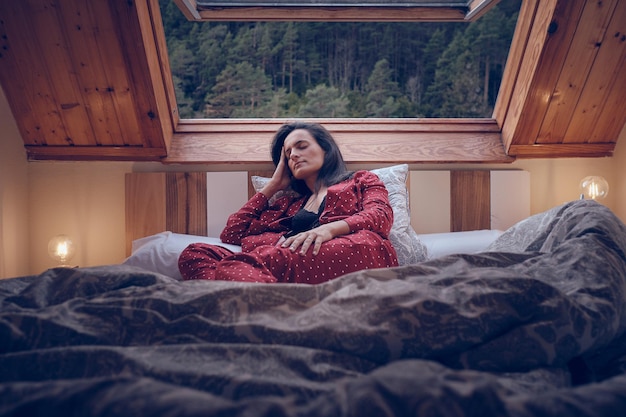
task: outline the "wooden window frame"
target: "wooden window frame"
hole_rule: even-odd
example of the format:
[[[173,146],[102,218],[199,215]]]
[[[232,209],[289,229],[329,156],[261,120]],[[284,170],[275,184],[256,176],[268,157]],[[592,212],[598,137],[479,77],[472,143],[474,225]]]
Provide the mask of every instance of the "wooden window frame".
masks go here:
[[[504,73],[503,79],[493,118],[434,119],[430,118],[386,119],[298,119],[319,122],[331,131],[340,144],[346,163],[510,163],[516,159],[507,155],[503,146],[501,126],[496,117],[505,114],[511,94],[509,83],[514,81],[518,69],[520,56],[512,56],[512,48]],[[162,162],[176,164],[198,164],[269,163],[269,144],[272,136],[279,126],[295,119],[180,119],[178,114],[158,0],[149,0],[149,11],[153,40],[157,48],[158,61],[153,68],[159,68],[164,90],[157,94],[163,111],[168,111],[171,124],[170,135],[166,135],[167,156]],[[348,20],[371,20],[374,12],[379,22],[383,11],[379,8],[364,7],[359,10],[318,10],[307,10],[306,19],[291,8],[268,8],[263,16],[266,20],[334,20]],[[250,16],[252,10],[234,9],[209,12],[196,10],[195,0],[174,0],[190,20],[243,20],[243,16]],[[492,0],[473,0],[462,16],[450,17],[451,10],[438,10],[441,20],[466,21],[477,18],[485,12]],[[518,22],[513,40],[526,38],[528,22]],[[403,19],[414,21],[437,20],[435,10],[430,10],[428,15]],[[258,9],[254,19],[259,21]],[[523,0],[522,8],[529,1]],[[399,20],[394,16],[389,20]]]

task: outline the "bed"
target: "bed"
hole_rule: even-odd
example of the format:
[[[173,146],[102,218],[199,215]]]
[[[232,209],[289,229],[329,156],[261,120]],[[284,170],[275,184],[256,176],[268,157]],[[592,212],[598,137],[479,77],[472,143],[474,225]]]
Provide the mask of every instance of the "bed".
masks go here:
[[[165,231],[144,234],[124,264],[85,268],[54,268],[36,276],[19,277],[0,281],[0,415],[9,416],[409,416],[626,416],[626,227],[608,208],[591,200],[576,200],[525,218],[490,237],[481,249],[429,254],[425,234],[416,233],[419,253],[398,267],[355,272],[320,285],[182,281],[152,262],[166,253],[155,254],[158,237],[185,238],[189,233]],[[151,248],[152,261],[146,253],[138,261],[140,248]]]

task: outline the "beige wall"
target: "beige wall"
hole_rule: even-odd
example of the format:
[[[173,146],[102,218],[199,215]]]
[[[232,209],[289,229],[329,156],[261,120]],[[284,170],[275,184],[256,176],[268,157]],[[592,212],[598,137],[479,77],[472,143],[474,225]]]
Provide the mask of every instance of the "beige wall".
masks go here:
[[[28,253],[29,233],[28,212],[29,208],[28,195],[28,164],[20,135],[2,89],[0,87],[0,278],[5,277],[23,275],[29,273],[29,257]]]
[[[515,167],[531,171],[531,213],[537,213],[543,211],[567,201],[578,198],[580,192],[579,188],[580,180],[589,175],[601,175],[609,182],[609,193],[605,200],[600,201],[611,209],[621,220],[626,222],[626,127],[621,134],[613,156],[608,158],[587,158],[519,160],[511,164]]]
[[[175,166],[162,166],[158,163],[54,162],[27,162],[19,134],[4,95],[0,94],[0,233],[0,278],[39,273],[55,264],[47,255],[47,241],[57,234],[64,233],[73,237],[77,247],[72,263],[81,266],[93,266],[122,262],[125,254],[124,173],[134,171],[183,170]],[[507,169],[516,168],[528,170],[531,174],[531,213],[537,213],[579,197],[579,180],[588,175],[602,175],[609,181],[611,190],[605,202],[621,219],[626,220],[626,129],[622,134],[613,158],[520,160],[510,165],[492,165],[488,167]],[[184,167],[188,169],[233,170],[256,169],[256,167],[232,166]],[[460,167],[450,165],[432,167],[432,169],[446,169]],[[414,166],[420,169],[429,169],[423,166]]]
[[[612,207],[616,214],[626,223],[626,126],[621,134],[620,140],[615,150],[613,159],[614,183],[610,190],[615,202],[614,206]]]
[[[132,163],[110,162],[35,162],[29,164],[30,238],[30,249],[31,255],[30,273],[38,273],[56,264],[48,255],[47,244],[51,238],[59,234],[65,234],[71,237],[75,244],[76,252],[70,264],[81,266],[91,266],[122,262],[125,255],[125,233],[124,174],[131,171]]]

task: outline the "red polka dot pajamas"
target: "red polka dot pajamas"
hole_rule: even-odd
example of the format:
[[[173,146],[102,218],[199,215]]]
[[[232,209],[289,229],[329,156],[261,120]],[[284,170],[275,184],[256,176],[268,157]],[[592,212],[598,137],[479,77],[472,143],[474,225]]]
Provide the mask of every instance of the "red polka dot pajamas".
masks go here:
[[[368,171],[357,171],[351,178],[328,188],[325,206],[319,218],[320,224],[343,220],[349,225],[350,233],[336,237],[323,243],[318,254],[313,256],[311,248],[304,256],[278,244],[281,237],[290,231],[291,218],[306,204],[307,197],[281,196],[270,207],[268,197],[258,192],[237,212],[231,215],[220,237],[223,242],[242,246],[242,253],[235,253],[218,246],[202,243],[190,244],[180,255],[179,268],[184,279],[201,279],[258,282],[282,282],[315,284],[327,281],[350,272],[365,269],[398,266],[397,255],[388,237],[393,221],[393,212],[389,203],[387,190],[381,180],[374,174]]]

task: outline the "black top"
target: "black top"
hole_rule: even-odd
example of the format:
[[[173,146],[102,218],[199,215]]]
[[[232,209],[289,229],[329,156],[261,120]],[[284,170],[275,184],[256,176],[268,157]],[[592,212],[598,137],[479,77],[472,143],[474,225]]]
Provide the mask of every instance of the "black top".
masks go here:
[[[304,208],[298,211],[293,217],[291,221],[291,231],[284,237],[289,237],[302,232],[313,229],[319,225],[319,218],[324,209],[326,197],[325,196],[319,208],[317,213],[312,212],[305,209]]]

